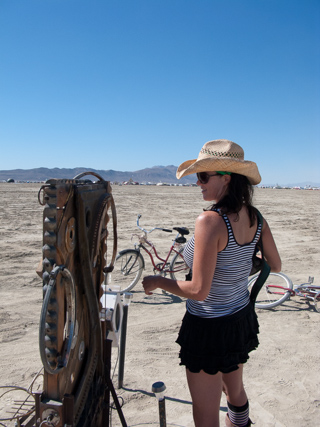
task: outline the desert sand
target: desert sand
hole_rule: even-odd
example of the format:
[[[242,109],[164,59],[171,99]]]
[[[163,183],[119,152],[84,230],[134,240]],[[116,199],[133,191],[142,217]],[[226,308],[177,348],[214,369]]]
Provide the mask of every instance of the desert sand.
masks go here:
[[[319,373],[320,349],[320,313],[316,312],[310,302],[298,297],[293,297],[282,305],[271,310],[257,310],[260,326],[260,347],[251,356],[245,367],[245,384],[250,402],[250,416],[258,427],[312,427],[320,425],[320,377]],[[41,184],[14,184],[0,183],[0,385],[18,385],[27,388],[41,367],[38,340],[39,317],[42,304],[42,282],[35,272],[42,255],[42,206],[38,204],[37,194]],[[166,404],[167,426],[193,427],[191,401],[186,382],[184,368],[179,366],[178,347],[175,341],[185,309],[185,301],[169,294],[165,295],[158,291],[152,296],[145,296],[140,281],[133,290],[133,299],[129,308],[125,367],[123,388],[116,391],[123,401],[123,412],[128,426],[159,425],[158,404],[150,389],[155,381],[163,381],[166,386]],[[309,276],[314,276],[316,285],[320,285],[320,238],[319,234],[320,200],[320,191],[257,188],[255,192],[255,203],[270,224],[283,262],[282,271],[290,277],[295,285],[307,281]],[[202,200],[200,189],[193,187],[123,186],[113,186],[118,220],[118,250],[132,247],[131,234],[136,232],[136,215],[142,213],[141,224],[147,228],[154,226],[187,226],[192,233],[196,217],[207,204]],[[152,240],[162,253],[170,246],[172,236],[164,233],[154,233]],[[222,396],[220,413],[222,427],[226,411],[226,401]],[[112,427],[121,426],[117,412],[113,410]],[[152,274],[151,261],[145,255],[146,267],[145,274]],[[117,388],[117,369],[112,379]],[[114,348],[112,357],[116,360],[117,352]]]

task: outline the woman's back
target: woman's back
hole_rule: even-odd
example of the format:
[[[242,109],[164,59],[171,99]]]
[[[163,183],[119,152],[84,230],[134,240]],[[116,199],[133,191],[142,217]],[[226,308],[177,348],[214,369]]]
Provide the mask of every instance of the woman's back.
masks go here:
[[[230,222],[231,223],[234,236],[238,244],[242,245],[248,243],[252,241],[257,230],[257,219],[251,228],[250,219],[247,208],[243,207],[237,215],[235,213],[227,215]]]
[[[226,241],[223,249],[218,253],[215,270],[209,294],[204,301],[188,300],[187,307],[189,313],[203,317],[218,317],[232,314],[239,311],[247,305],[249,301],[249,293],[247,288],[248,282],[248,278],[252,265],[252,256],[261,232],[261,225],[250,227],[250,223],[249,216],[245,213],[241,213],[238,220],[235,221],[236,215],[221,215],[226,227]],[[191,269],[193,264],[194,241],[193,237],[186,246],[184,253],[184,257],[188,265]],[[210,255],[208,254],[208,260],[210,260]]]

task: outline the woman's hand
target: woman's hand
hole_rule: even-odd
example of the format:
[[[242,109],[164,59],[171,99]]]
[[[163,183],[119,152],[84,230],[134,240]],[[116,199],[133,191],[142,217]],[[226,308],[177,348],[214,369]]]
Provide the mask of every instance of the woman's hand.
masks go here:
[[[152,290],[153,291],[159,287],[157,283],[159,278],[161,279],[161,276],[147,276],[143,278],[142,283],[146,295],[151,295],[153,294]]]

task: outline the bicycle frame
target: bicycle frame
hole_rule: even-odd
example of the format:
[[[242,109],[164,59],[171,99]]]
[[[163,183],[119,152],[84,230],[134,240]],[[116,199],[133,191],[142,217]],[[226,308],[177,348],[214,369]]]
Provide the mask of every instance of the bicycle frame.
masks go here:
[[[164,277],[169,274],[171,279],[176,280],[186,277],[188,268],[183,257],[183,245],[186,241],[185,235],[189,235],[189,230],[185,227],[173,227],[172,229],[158,228],[153,228],[150,230],[143,229],[139,224],[140,215],[138,215],[137,222],[137,226],[144,234],[132,234],[131,240],[136,236],[138,240],[134,242],[134,248],[128,248],[119,252],[116,258],[115,268],[112,273],[112,278],[113,282],[120,290],[120,292],[129,292],[138,282],[145,267],[145,261],[141,249],[149,255],[153,268],[154,274],[159,274]],[[155,230],[158,230],[172,233],[175,229],[177,234],[169,248],[168,253],[164,256],[160,256],[152,242],[148,240],[148,234]]]
[[[172,230],[163,228],[155,227],[150,230],[145,229],[139,225],[139,221],[141,217],[141,213],[137,217],[137,227],[144,232],[142,236],[135,233],[131,237],[138,236],[139,243],[134,245],[136,250],[140,252],[141,247],[149,256],[153,266],[154,270],[160,273],[174,273],[170,269],[166,269],[168,264],[171,265],[168,261],[172,253],[179,253],[179,250],[176,249],[176,247],[180,247],[180,243],[184,243],[186,241],[185,239],[182,234],[189,234],[182,231],[185,228],[175,228],[178,232],[173,242],[165,259],[160,256],[157,251],[154,245],[147,239],[147,235],[155,230],[167,232],[172,232]],[[161,265],[155,263],[154,257],[162,263]],[[144,245],[147,244],[151,248],[150,250]],[[184,239],[182,242],[178,242],[180,238]],[[181,238],[179,237],[181,233]],[[153,252],[152,254],[151,249]]]
[[[149,245],[153,251],[154,255],[162,264],[161,268],[156,265],[155,262],[152,252],[146,247],[142,244],[144,243],[139,243],[138,247],[144,249],[144,250],[149,256],[153,266],[154,270],[155,270],[161,273],[165,271],[167,273],[173,272],[169,269],[167,270],[165,269],[168,263],[168,259],[169,259],[172,252],[176,253],[180,252],[179,251],[175,249],[176,244],[175,240],[174,242],[171,246],[166,258],[164,259],[160,257],[155,247],[152,243],[145,239],[145,243]],[[178,233],[177,238],[179,234],[180,233]]]
[[[314,277],[309,277],[309,281],[297,286],[293,289],[286,287],[279,286],[275,285],[267,285],[266,288],[268,293],[273,294],[282,295],[287,292],[289,292],[291,296],[299,296],[311,300],[315,304],[319,297],[320,291],[320,286],[312,286],[313,281]]]
[[[303,284],[294,289],[295,295],[306,298],[306,299],[311,300],[312,300],[314,303],[316,298],[320,292],[320,286],[311,286],[308,284]]]

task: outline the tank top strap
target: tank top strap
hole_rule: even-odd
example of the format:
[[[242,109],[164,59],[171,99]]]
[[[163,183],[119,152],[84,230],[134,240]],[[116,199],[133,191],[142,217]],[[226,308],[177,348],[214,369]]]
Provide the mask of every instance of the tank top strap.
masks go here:
[[[235,238],[231,224],[229,219],[227,215],[226,214],[222,214],[220,209],[214,208],[212,210],[218,213],[223,219],[224,220],[227,227],[228,235],[228,240],[230,243],[231,239],[232,241],[237,243]],[[262,230],[262,225],[258,218],[258,223],[256,232],[254,237],[251,243],[252,244],[256,245],[260,237]]]
[[[235,241],[235,240],[231,224],[229,219],[227,215],[221,213],[220,209],[218,209],[214,208],[213,211],[217,212],[222,218],[224,221],[226,225],[228,233],[228,243],[231,240]]]

